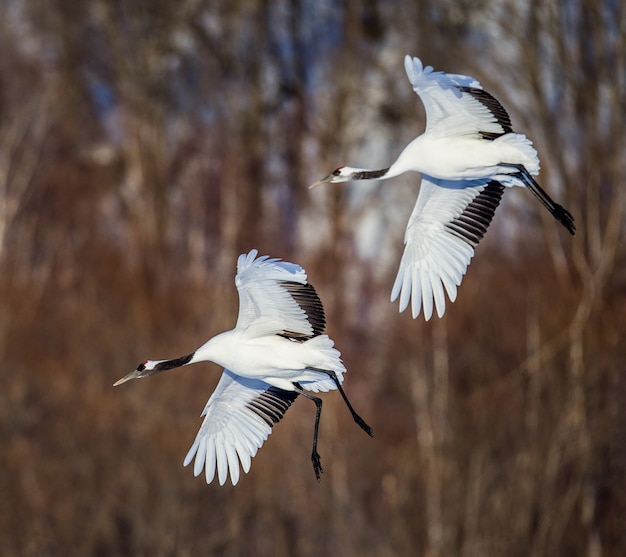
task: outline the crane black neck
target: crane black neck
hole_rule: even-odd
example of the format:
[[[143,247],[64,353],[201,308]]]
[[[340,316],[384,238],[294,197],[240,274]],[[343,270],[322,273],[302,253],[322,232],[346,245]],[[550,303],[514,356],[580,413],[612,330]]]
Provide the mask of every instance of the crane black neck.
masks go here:
[[[383,168],[385,169],[373,170],[363,170],[355,172],[352,178],[356,180],[374,179],[378,179],[384,177],[388,172],[390,168]]]
[[[195,353],[195,352],[181,357],[169,360],[165,360],[160,362],[154,366],[154,368],[148,371],[144,375],[148,376],[153,375],[169,370],[184,366],[190,363]],[[143,371],[143,370],[138,368],[138,371]]]

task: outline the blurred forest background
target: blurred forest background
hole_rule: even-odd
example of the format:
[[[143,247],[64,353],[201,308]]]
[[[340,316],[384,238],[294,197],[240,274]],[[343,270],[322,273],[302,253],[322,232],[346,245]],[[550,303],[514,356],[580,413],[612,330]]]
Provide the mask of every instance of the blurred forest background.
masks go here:
[[[131,1],[1,0],[0,35],[0,555],[303,556],[618,556],[626,551],[626,216],[626,9],[620,0],[277,0],[139,0]],[[418,174],[383,183],[353,183],[308,190],[307,185],[341,165],[385,167],[423,127],[423,110],[404,75],[403,56],[409,52],[439,70],[473,75],[508,108],[515,128],[533,139],[542,159],[541,185],[576,216],[577,235],[571,238],[526,190],[509,190],[445,319],[413,320],[387,300],[400,258],[405,225],[418,190]],[[221,371],[208,363],[114,389],[112,384],[146,358],[179,357],[235,323],[238,302],[233,280],[237,255],[252,248],[305,266],[327,309],[328,328],[347,365],[346,392],[376,433],[372,441],[356,427],[336,392],[325,395],[319,441],[325,473],[318,485],[309,462],[314,407],[299,399],[254,459],[251,471],[235,486],[207,485],[181,464],[201,422],[200,413]]]

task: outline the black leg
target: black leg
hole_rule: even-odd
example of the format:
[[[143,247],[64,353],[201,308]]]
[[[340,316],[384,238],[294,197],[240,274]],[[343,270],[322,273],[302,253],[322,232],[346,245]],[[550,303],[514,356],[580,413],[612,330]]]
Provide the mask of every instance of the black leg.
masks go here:
[[[515,168],[519,171],[513,175],[519,178],[528,188],[545,208],[574,236],[575,231],[574,218],[564,207],[552,200],[550,196],[546,193],[534,179],[523,165],[515,164],[501,163],[501,166],[506,166]]]
[[[294,391],[303,396],[313,401],[316,406],[316,415],[314,429],[313,445],[311,458],[315,474],[318,481],[320,481],[320,477],[323,472],[320,456],[317,451],[317,447],[319,424],[322,406],[322,400],[304,391],[299,383],[294,382]]]
[[[359,416],[353,408],[347,397],[347,396],[342,388],[337,376],[335,372],[327,370],[315,368],[310,368],[315,370],[326,374],[332,379],[340,393],[350,412],[354,420],[369,436],[374,437],[372,428]]]

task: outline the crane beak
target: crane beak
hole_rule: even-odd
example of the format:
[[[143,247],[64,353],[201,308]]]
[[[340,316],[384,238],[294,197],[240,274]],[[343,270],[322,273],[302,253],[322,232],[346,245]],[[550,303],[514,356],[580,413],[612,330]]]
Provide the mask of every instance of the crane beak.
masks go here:
[[[333,176],[333,174],[331,174],[322,179],[318,181],[317,181],[309,186],[309,189],[312,189],[323,184],[328,183],[332,180]]]
[[[140,370],[136,369],[131,372],[116,382],[113,386],[117,386],[122,384],[133,379],[142,377],[141,372]]]

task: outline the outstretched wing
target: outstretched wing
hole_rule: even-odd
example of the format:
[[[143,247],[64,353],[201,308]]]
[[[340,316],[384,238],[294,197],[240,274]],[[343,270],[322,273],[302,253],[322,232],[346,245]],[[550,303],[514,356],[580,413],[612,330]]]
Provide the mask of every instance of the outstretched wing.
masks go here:
[[[246,331],[252,336],[258,336],[264,334],[277,334],[300,340],[309,339],[322,333],[325,326],[325,317],[322,304],[313,286],[308,283],[305,271],[298,265],[265,256],[257,257],[257,250],[253,250],[246,254],[242,254],[238,260],[238,270],[235,282],[238,289],[240,300],[237,328]]]
[[[477,135],[486,139],[493,139],[507,133],[512,132],[511,122],[509,116],[498,100],[484,90],[479,82],[472,77],[441,72],[434,72],[430,65],[424,68],[419,58],[411,58],[408,54],[405,58],[405,70],[414,90],[420,97],[425,107],[426,115],[426,131],[444,136]]]
[[[225,369],[219,382],[203,411],[204,420],[192,446],[186,456],[184,462],[185,467],[195,458],[193,475],[198,476],[204,468],[207,483],[211,483],[217,473],[219,484],[223,486],[229,474],[233,485],[237,485],[240,475],[240,466],[246,474],[250,469],[251,461],[271,432],[274,424],[281,420],[284,414],[298,395],[294,392],[286,391],[269,385],[262,381],[241,377]]]
[[[451,302],[456,300],[457,289],[474,253],[474,249],[486,232],[501,198],[504,188],[500,183],[492,180],[460,181],[442,181],[423,176],[418,198],[408,224],[405,236],[405,248],[391,295],[391,301],[395,301],[400,295],[400,311],[404,311],[411,300],[412,316],[417,318],[422,307],[426,321],[433,315],[433,301],[439,317],[443,316],[445,309],[444,287]]]

